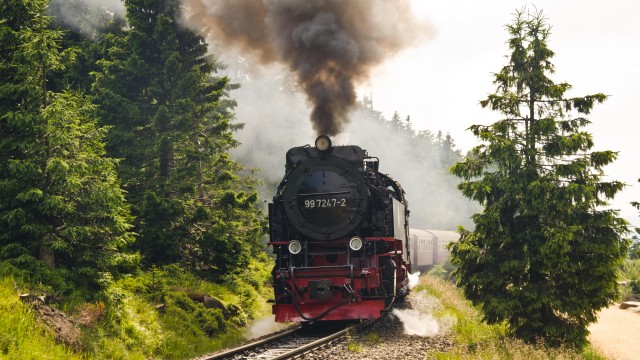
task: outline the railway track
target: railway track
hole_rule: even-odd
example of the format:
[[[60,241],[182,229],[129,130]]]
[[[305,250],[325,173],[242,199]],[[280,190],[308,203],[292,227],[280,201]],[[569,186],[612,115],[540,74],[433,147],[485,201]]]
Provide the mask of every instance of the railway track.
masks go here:
[[[298,326],[245,345],[218,353],[198,358],[198,360],[276,360],[291,359],[338,340],[344,337],[350,332],[355,332],[371,324],[374,320],[369,320],[355,325],[341,324],[334,324],[328,327],[326,324],[316,324],[305,327]]]

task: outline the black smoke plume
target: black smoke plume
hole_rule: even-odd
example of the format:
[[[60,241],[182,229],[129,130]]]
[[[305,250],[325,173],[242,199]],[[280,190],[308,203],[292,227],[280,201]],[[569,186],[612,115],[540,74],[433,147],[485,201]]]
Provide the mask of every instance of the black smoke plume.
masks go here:
[[[337,135],[348,121],[347,115],[354,105],[356,98],[355,85],[368,78],[370,69],[425,35],[429,35],[431,31],[414,17],[408,0],[183,0],[187,7],[191,26],[208,28],[214,41],[220,46],[238,49],[263,64],[278,63],[286,65],[296,76],[299,84],[313,105],[311,118],[315,131],[319,134]]]

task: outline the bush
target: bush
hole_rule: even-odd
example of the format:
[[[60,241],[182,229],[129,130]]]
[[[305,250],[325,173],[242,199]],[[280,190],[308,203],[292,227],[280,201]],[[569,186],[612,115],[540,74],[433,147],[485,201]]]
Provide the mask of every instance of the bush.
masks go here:
[[[450,281],[453,281],[451,274],[455,268],[448,258],[446,261],[440,264],[434,265],[426,274]]]
[[[200,327],[204,332],[207,336],[212,337],[220,333],[223,333],[226,329],[226,323],[223,315],[221,309],[214,309],[204,308],[204,306],[199,306],[194,313],[194,317],[195,317]]]
[[[629,248],[629,259],[640,259],[640,239],[638,239],[636,235],[631,240],[631,244]]]
[[[620,287],[620,297],[622,301],[636,300],[640,299],[640,259],[626,259],[620,267],[618,279],[620,281],[627,281],[629,285]]]
[[[630,288],[631,286],[632,291],[635,295],[639,295],[640,293],[640,281],[636,280],[632,280],[630,283]]]
[[[61,295],[66,295],[74,292],[74,287],[70,282],[66,271],[58,269],[53,269],[46,265],[42,262],[28,255],[23,255],[19,257],[0,262],[0,276],[9,276],[19,280],[27,289],[28,292]]]

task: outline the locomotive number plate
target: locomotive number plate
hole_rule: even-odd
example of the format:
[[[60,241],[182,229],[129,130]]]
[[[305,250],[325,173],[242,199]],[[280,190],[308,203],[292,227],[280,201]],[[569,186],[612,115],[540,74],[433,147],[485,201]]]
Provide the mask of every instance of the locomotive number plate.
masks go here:
[[[326,208],[343,207],[347,207],[347,202],[345,198],[332,198],[330,199],[306,199],[304,202],[304,207],[308,209],[313,208]]]

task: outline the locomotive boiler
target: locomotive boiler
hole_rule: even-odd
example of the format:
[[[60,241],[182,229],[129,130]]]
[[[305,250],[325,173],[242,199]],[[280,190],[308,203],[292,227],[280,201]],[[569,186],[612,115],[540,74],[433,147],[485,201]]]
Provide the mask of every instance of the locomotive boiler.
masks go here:
[[[313,146],[292,147],[286,154],[285,174],[269,207],[270,244],[276,257],[273,273],[274,303],[272,309],[278,322],[295,322],[377,318],[396,301],[401,301],[408,292],[408,275],[410,268],[407,203],[402,187],[388,176],[379,172],[379,160],[357,146],[332,146],[329,136],[319,136]]]

